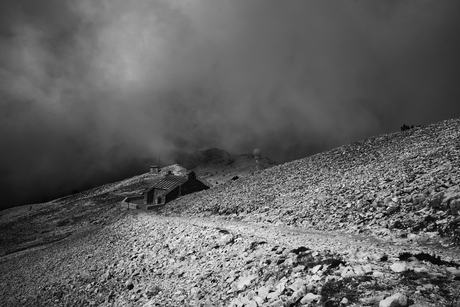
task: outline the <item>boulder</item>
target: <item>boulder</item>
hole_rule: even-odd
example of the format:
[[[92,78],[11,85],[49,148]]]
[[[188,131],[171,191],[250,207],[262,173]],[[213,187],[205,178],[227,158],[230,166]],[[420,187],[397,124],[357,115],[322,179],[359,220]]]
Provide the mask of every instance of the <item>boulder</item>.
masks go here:
[[[460,200],[460,187],[456,186],[453,186],[443,191],[443,201],[449,203],[453,200]]]
[[[397,293],[393,295],[381,301],[380,300],[379,307],[404,307],[406,306],[408,302],[407,298],[404,294],[398,293]]]
[[[433,196],[430,202],[430,206],[435,209],[440,209],[445,210],[450,209],[453,215],[457,215],[459,211],[460,193],[460,187],[456,186],[453,186]]]
[[[257,292],[259,297],[262,297],[260,298],[265,299],[267,296],[269,292],[269,288],[264,286],[262,287],[260,287]]]
[[[407,270],[407,267],[405,263],[401,262],[396,262],[390,266],[390,269],[395,272],[398,273],[403,272]]]
[[[291,297],[288,300],[286,304],[287,306],[291,306],[295,304],[303,297],[304,297],[307,291],[306,287],[304,285],[302,288],[292,293]]]
[[[312,302],[315,301],[319,300],[321,297],[321,295],[317,295],[312,293],[308,293],[301,299],[300,303],[303,304],[307,304]]]
[[[389,203],[388,201],[386,212],[387,215],[390,215],[396,212],[400,209],[400,205],[397,202],[391,201]]]
[[[249,275],[251,276],[246,276],[240,277],[240,279],[236,282],[236,286],[238,290],[242,290],[247,287],[246,286],[250,285],[253,280],[257,278],[257,276],[253,275]]]
[[[417,194],[413,196],[412,197],[412,203],[414,206],[418,206],[418,205],[422,204],[425,199],[425,197],[421,194]]]
[[[382,295],[380,296],[376,296],[364,298],[360,298],[359,301],[365,305],[374,305],[378,303],[379,302],[384,299],[384,296]]]

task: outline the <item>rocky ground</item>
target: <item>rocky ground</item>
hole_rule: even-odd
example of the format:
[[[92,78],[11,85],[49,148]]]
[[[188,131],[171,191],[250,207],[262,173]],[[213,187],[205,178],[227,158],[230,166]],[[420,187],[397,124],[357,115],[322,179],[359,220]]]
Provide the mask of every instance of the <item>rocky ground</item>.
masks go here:
[[[166,207],[163,213],[168,214],[201,215],[209,213],[241,218],[250,221],[259,221],[322,230],[337,230],[388,237],[419,239],[433,239],[446,245],[460,245],[460,119],[456,118],[428,126],[371,138],[268,169],[201,193],[191,194]]]
[[[460,119],[453,119],[429,126],[368,139],[300,160],[267,169],[208,190],[182,197],[156,212],[124,211],[118,205],[121,199],[131,193],[138,193],[158,178],[147,174],[53,202],[34,215],[33,211],[21,220],[0,223],[2,245],[7,246],[0,258],[0,306],[382,306],[460,306],[459,198]],[[17,249],[18,239],[14,239],[14,230],[21,230],[20,234],[35,234],[41,217],[42,221],[55,221],[42,236],[57,230],[68,235],[36,245],[23,245],[25,249]]]
[[[460,270],[456,256],[432,257],[432,251],[414,246],[394,246],[387,244],[376,244],[368,239],[339,233],[301,232],[294,228],[270,226],[239,221],[228,221],[214,217],[193,219],[159,216],[152,212],[131,212],[112,224],[37,251],[1,260],[2,282],[0,295],[2,306],[457,306],[460,302]]]

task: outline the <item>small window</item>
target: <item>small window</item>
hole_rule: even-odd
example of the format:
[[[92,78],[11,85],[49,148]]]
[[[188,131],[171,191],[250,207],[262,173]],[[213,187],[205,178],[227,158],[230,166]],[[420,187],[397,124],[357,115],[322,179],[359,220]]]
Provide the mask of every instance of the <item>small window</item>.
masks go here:
[[[157,204],[161,204],[162,202],[162,197],[158,197],[157,202]]]

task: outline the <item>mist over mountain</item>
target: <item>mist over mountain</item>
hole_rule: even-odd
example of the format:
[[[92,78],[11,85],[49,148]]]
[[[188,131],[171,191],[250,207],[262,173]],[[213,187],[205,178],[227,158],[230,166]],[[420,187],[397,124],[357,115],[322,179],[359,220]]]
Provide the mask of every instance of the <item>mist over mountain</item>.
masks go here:
[[[303,157],[366,137],[396,131],[404,124],[424,125],[459,115],[460,45],[460,3],[456,1],[358,1],[337,2],[313,1],[283,1],[141,0],[130,1],[114,0],[45,0],[41,1],[7,0],[0,3],[0,192],[0,207],[4,208],[20,204],[42,201],[144,172],[160,158],[165,165],[173,164],[177,153],[189,153],[214,147],[233,153],[251,153],[254,148],[260,148],[266,156],[280,163]]]

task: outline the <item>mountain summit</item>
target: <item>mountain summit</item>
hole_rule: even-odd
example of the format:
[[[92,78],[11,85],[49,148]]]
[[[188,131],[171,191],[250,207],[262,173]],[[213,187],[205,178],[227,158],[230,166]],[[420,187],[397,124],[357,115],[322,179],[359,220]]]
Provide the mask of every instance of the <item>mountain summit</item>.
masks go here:
[[[181,165],[196,172],[198,176],[202,177],[213,185],[217,185],[227,182],[233,178],[242,178],[248,176],[256,171],[256,163],[253,154],[243,154],[237,155],[231,154],[224,150],[216,148],[211,148],[203,151],[198,151],[189,154],[183,153],[177,155],[176,162]],[[259,164],[263,170],[277,165],[276,162],[272,162],[268,157],[259,158]]]

